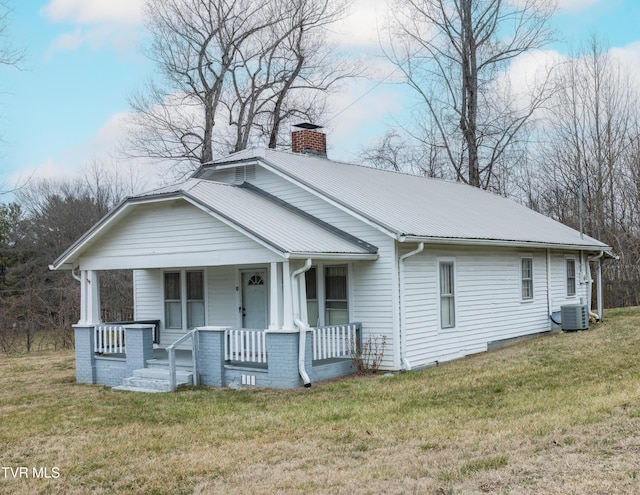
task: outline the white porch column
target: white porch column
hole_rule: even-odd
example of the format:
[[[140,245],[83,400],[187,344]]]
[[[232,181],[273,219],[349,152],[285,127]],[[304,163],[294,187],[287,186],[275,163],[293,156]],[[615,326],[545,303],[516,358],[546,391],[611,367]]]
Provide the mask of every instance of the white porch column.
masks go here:
[[[293,316],[292,282],[291,281],[289,260],[284,260],[282,268],[283,303],[283,329],[290,330],[294,329]]]
[[[92,325],[101,321],[100,314],[100,288],[98,272],[93,270],[83,270],[81,273],[81,316],[79,324],[83,324]]]
[[[603,298],[602,276],[601,261],[600,257],[597,261],[596,270],[596,279],[597,285],[596,289],[597,293],[597,309],[600,321],[604,321],[603,314],[603,310],[604,312],[603,305],[604,305]]]
[[[281,264],[273,261],[270,265],[270,316],[269,329],[274,330],[282,328],[283,294],[282,275]]]

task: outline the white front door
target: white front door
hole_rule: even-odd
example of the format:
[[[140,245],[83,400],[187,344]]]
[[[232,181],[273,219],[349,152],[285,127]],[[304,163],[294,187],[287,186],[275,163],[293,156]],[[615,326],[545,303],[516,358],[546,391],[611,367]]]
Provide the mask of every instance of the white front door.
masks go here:
[[[243,328],[252,329],[258,329],[262,330],[267,328],[268,317],[267,312],[268,305],[267,290],[267,283],[266,270],[261,269],[256,270],[242,271],[242,324]]]

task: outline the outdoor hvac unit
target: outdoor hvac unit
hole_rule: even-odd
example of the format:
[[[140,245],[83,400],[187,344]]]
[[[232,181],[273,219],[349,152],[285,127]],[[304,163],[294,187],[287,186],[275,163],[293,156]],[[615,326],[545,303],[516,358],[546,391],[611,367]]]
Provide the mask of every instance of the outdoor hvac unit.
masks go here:
[[[589,317],[587,305],[567,305],[565,306],[561,306],[561,326],[563,330],[570,331],[587,330],[589,327]]]

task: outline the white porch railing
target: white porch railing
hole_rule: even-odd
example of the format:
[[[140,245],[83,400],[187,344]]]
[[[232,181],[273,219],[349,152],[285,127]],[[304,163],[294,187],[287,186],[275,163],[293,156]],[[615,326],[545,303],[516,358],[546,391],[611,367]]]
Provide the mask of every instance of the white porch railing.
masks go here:
[[[125,326],[118,324],[99,324],[94,326],[94,352],[99,354],[114,353],[125,353]]]
[[[230,361],[263,363],[267,363],[266,340],[266,332],[261,330],[243,330],[229,329],[225,331],[224,348],[225,360]]]
[[[190,338],[192,342],[192,368],[193,384],[198,386],[199,382],[198,357],[199,343],[199,337],[198,328],[195,328],[188,332],[166,348],[169,364],[169,379],[171,392],[177,389],[176,361],[175,352],[176,346]]]
[[[351,350],[355,347],[358,337],[357,333],[360,325],[359,323],[350,323],[348,324],[313,328],[313,360],[319,360],[337,358],[351,358]]]

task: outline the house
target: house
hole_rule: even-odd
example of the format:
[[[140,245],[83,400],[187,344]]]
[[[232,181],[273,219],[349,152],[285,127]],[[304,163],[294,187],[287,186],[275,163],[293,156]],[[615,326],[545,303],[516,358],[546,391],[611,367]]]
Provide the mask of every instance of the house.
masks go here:
[[[314,126],[304,126],[292,132],[293,151],[249,149],[201,166],[187,181],[126,199],[59,257],[50,268],[71,270],[81,285],[81,319],[75,327],[77,381],[135,388],[174,387],[182,382],[219,386],[238,384],[274,387],[296,387],[354,371],[349,348],[355,342],[385,342],[381,370],[397,371],[423,367],[477,353],[513,339],[548,332],[554,325],[551,317],[564,306],[584,304],[598,320],[602,315],[600,264],[603,256],[613,256],[610,246],[500,196],[465,185],[332,161],[326,158],[326,136]],[[105,270],[133,270],[135,322],[117,323],[101,322],[99,276]],[[597,294],[595,311],[590,309],[592,291]]]

